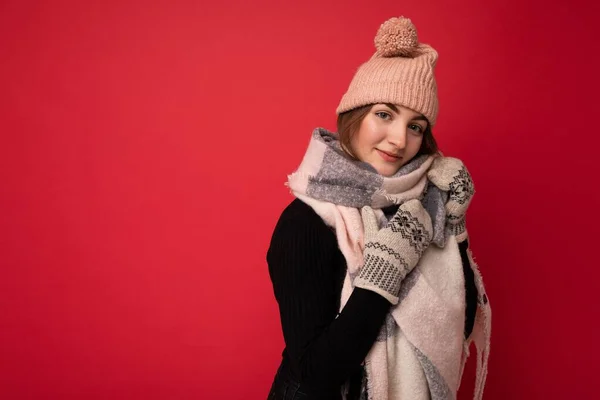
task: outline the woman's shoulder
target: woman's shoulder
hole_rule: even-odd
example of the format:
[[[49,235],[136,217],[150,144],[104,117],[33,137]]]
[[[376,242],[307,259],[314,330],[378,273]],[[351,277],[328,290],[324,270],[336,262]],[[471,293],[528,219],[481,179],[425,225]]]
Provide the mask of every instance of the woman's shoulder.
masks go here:
[[[307,218],[314,219],[314,217],[320,218],[312,208],[307,204],[298,198],[294,198],[284,209],[281,214],[281,219]]]
[[[285,225],[289,225],[292,227],[312,227],[316,229],[322,228],[325,231],[331,231],[320,216],[314,211],[312,207],[295,197],[285,208],[282,212],[277,223],[277,226]]]
[[[328,280],[336,278],[342,264],[342,257],[337,245],[337,240],[334,233],[311,207],[299,199],[295,199],[284,208],[274,229],[266,255],[269,274],[274,286],[275,296],[279,299],[289,296],[301,296],[302,298]]]
[[[296,238],[310,236],[323,236],[324,239],[330,239],[335,241],[335,235],[332,229],[328,227],[320,216],[310,206],[299,199],[295,198],[283,210],[278,220],[273,233],[273,237]]]

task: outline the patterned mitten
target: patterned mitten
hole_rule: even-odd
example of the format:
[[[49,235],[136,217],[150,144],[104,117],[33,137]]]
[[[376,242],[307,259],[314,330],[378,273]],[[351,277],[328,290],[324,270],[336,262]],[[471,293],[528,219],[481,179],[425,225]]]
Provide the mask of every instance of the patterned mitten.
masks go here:
[[[430,217],[419,200],[414,199],[403,203],[386,226],[380,229],[374,211],[368,206],[363,207],[361,211],[364,227],[365,242],[364,251],[364,264],[359,274],[354,281],[355,286],[376,292],[395,305],[399,300],[398,295],[401,283],[405,277],[415,266],[432,239],[432,225]]]
[[[437,187],[441,190],[448,192],[448,200],[445,206],[448,226],[452,234],[456,235],[459,242],[466,238],[465,215],[466,211],[475,192],[474,185],[471,176],[461,160],[451,157],[436,157],[427,173],[428,179]]]

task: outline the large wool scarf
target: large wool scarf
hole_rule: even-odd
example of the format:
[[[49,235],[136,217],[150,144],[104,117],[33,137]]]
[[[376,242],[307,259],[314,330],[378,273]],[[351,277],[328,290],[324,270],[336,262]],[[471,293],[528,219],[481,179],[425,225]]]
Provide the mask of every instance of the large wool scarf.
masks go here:
[[[459,232],[448,227],[444,206],[447,196],[427,180],[427,171],[437,155],[421,155],[414,158],[391,177],[382,177],[370,164],[352,160],[343,153],[337,135],[322,128],[316,128],[313,133],[300,167],[289,176],[287,184],[294,195],[307,204],[335,231],[339,248],[346,259],[347,269],[340,300],[340,312],[344,307],[353,290],[353,281],[363,264],[364,230],[359,208],[369,204],[375,211],[381,227],[389,220],[384,210],[408,200],[420,198],[431,217],[434,230],[433,242],[424,253],[415,268],[402,282],[399,303],[392,307],[376,341],[364,360],[365,374],[362,397],[369,400],[426,399],[455,399],[462,377],[471,342],[475,342],[477,350],[477,367],[474,399],[482,399],[487,372],[491,325],[491,310],[480,273],[469,249],[468,254],[478,291],[478,302],[473,331],[469,338],[464,337],[465,315],[466,310],[464,273],[458,243],[467,238],[466,229]],[[345,398],[347,386],[341,391]]]

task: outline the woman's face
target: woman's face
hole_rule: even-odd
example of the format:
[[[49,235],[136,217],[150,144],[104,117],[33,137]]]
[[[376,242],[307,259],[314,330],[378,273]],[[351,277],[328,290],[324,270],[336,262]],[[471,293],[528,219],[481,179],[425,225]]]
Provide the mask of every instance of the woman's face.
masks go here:
[[[394,175],[402,166],[410,161],[419,151],[428,122],[424,116],[408,108],[399,105],[385,104],[374,104],[362,121],[358,132],[351,138],[352,150],[359,160],[366,162],[375,168],[380,175],[387,176]]]

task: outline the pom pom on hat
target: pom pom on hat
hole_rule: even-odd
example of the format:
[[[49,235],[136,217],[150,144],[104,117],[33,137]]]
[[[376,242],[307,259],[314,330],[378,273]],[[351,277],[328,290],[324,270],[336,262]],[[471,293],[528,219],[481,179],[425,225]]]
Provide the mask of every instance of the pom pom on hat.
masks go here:
[[[375,46],[379,54],[384,57],[412,57],[418,47],[418,38],[416,28],[409,18],[401,17],[397,18],[395,17],[388,20],[381,25],[375,37]]]

